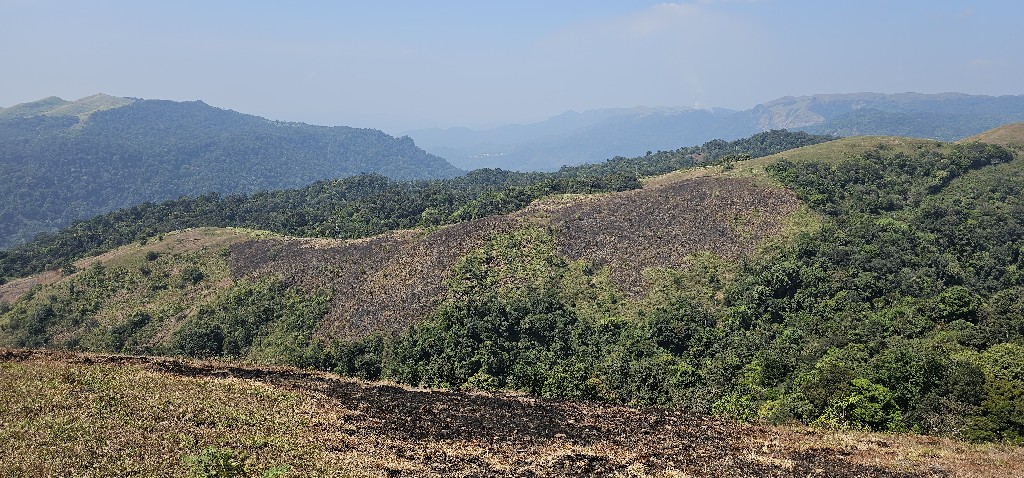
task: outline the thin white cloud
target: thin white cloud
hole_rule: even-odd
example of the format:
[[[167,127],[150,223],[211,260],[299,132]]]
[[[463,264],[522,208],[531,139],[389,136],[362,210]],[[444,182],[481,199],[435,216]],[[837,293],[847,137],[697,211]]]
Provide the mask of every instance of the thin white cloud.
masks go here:
[[[663,3],[629,15],[617,21],[622,32],[629,36],[641,37],[672,30],[681,26],[691,26],[693,22],[698,21],[705,13],[697,4],[673,3]]]
[[[716,81],[716,88],[729,88],[755,80],[745,72],[756,71],[767,61],[766,47],[770,35],[759,26],[710,2],[658,3],[636,11],[599,21],[572,25],[546,38],[535,47],[538,56],[551,63],[545,69],[548,79],[561,78],[560,83],[572,85],[557,92],[560,97],[569,100],[578,95],[580,104],[590,98],[602,99],[605,104],[596,104],[593,99],[577,108],[619,105],[676,106],[708,103],[716,100],[707,96],[708,78],[726,76],[726,81]],[[740,106],[753,100],[744,98],[729,106]],[[635,85],[630,89],[622,88],[626,84]]]

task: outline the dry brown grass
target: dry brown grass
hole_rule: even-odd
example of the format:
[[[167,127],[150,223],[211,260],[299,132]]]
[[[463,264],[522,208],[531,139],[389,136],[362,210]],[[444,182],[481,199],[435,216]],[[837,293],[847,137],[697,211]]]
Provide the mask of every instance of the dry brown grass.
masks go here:
[[[960,143],[977,141],[1001,145],[1015,149],[1019,151],[1024,150],[1024,123],[1014,123],[1002,126],[959,141]]]
[[[711,253],[729,260],[752,254],[763,241],[780,233],[788,217],[798,209],[799,201],[791,192],[778,188],[763,187],[747,180],[704,177],[647,184],[643,190],[630,191],[562,208],[556,212],[550,224],[558,231],[557,242],[560,252],[572,259],[585,259],[601,267],[609,267],[613,281],[623,290],[639,294],[645,291],[649,285],[643,279],[643,270],[659,267],[681,267],[695,254]]]
[[[779,441],[772,443],[765,442],[765,447],[784,446],[796,452],[817,452],[821,450],[830,450],[846,457],[853,462],[868,465],[879,465],[910,472],[920,472],[927,476],[944,476],[966,478],[1007,478],[1024,476],[1024,448],[996,443],[980,444],[971,444],[947,438],[901,434],[892,434],[851,431],[836,433],[803,427],[781,427],[773,427],[773,433]]]
[[[458,259],[486,242],[490,236],[529,226],[551,229],[559,251],[570,260],[583,259],[610,270],[612,281],[621,290],[640,295],[649,285],[644,281],[644,269],[683,267],[694,254],[710,253],[730,259],[755,253],[759,244],[780,234],[800,204],[791,192],[745,179],[706,177],[681,177],[650,183],[640,190],[609,194],[555,197],[536,202],[524,210],[509,215],[489,217],[429,230],[398,231],[355,241],[279,238],[242,242],[231,246],[230,264],[235,277],[278,275],[290,283],[309,289],[328,289],[334,299],[320,332],[331,337],[358,338],[376,331],[401,330],[426,317],[448,290],[446,284]]]
[[[0,473],[5,476],[185,476],[189,460],[210,446],[234,451],[254,476],[271,469],[288,470],[287,476],[759,476],[901,477],[905,476],[998,477],[1021,476],[1024,454],[1020,448],[991,445],[970,445],[949,440],[903,435],[827,432],[805,428],[751,426],[661,409],[643,409],[529,399],[522,397],[421,390],[378,383],[366,383],[325,374],[285,368],[255,368],[228,363],[16,350],[0,350]]]
[[[0,285],[0,302],[4,302],[12,304],[25,295],[36,286],[43,286],[55,283],[61,279],[63,275],[60,271],[56,270],[47,271],[11,281],[4,284]]]

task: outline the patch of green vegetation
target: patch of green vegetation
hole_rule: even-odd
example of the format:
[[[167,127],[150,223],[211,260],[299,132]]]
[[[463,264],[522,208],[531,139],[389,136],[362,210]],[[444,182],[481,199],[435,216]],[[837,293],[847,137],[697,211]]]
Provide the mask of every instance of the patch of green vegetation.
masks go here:
[[[110,256],[107,262],[94,261],[87,267],[55,285],[23,298],[0,315],[0,345],[36,347],[44,346],[90,351],[111,351],[127,353],[233,357],[263,363],[289,363],[311,365],[316,363],[312,337],[315,326],[326,313],[328,295],[287,286],[273,278],[252,281],[232,279],[226,257],[219,253],[219,245],[246,236],[220,231],[195,231],[191,233],[170,236],[166,242],[126,251]],[[179,242],[203,241],[203,235],[212,248],[179,249]]]
[[[336,344],[330,354],[338,371],[368,378],[386,378],[412,384],[467,389],[515,389],[546,397],[599,400],[638,404],[670,404],[683,402],[682,396],[703,393],[686,387],[701,368],[696,345],[713,341],[714,312],[722,306],[713,289],[726,281],[727,264],[711,256],[694,256],[691,267],[684,271],[650,271],[649,276],[656,285],[650,297],[639,303],[630,302],[610,284],[606,271],[600,273],[583,261],[569,262],[557,254],[552,237],[545,229],[529,228],[494,237],[482,248],[461,259],[450,284],[451,294],[430,319],[395,337],[375,337],[355,343]]]
[[[171,343],[166,345],[166,352],[196,357],[227,357],[261,363],[277,363],[307,366],[319,365],[319,349],[314,345],[313,334],[316,325],[326,314],[329,296],[322,294],[307,294],[294,287],[287,287],[272,278],[256,281],[238,281],[204,305],[175,331]]]
[[[34,361],[0,363],[0,422],[0,447],[5,450],[0,462],[4,474],[12,476],[82,476],[86,475],[175,477],[180,476],[226,477],[235,476],[329,476],[328,472],[347,473],[347,465],[323,445],[323,426],[335,418],[306,395],[251,381],[192,378],[146,371],[132,366],[97,364],[90,365]]]

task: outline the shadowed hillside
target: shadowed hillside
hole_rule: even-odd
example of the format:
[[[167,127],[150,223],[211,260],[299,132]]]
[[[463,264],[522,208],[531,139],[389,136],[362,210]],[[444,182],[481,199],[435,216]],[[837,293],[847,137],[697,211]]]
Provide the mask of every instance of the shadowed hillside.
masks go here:
[[[418,149],[409,137],[395,138],[376,130],[279,122],[209,106],[204,103],[129,99],[97,95],[73,102],[52,98],[8,108],[0,112],[0,249],[27,241],[38,233],[56,230],[76,220],[141,203],[209,193],[236,193],[304,186],[314,181],[374,173],[402,180],[451,177],[463,173],[443,160]]]

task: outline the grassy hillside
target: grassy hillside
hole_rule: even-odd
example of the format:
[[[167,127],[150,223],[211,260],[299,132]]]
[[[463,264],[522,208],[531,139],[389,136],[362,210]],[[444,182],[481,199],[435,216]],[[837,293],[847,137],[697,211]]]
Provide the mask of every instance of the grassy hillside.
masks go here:
[[[546,401],[506,395],[468,394],[412,389],[284,368],[262,369],[225,363],[119,356],[65,354],[0,349],[0,443],[0,469],[11,476],[278,476],[596,476],[801,476],[818,474],[835,477],[1009,477],[1024,474],[1024,455],[1019,447],[969,445],[942,439],[859,433],[823,434],[813,429],[749,426],[671,411]]]
[[[377,175],[364,175],[338,180],[322,181],[297,189],[270,191],[247,195],[222,196],[210,194],[158,203],[147,203],[75,223],[56,234],[42,236],[24,245],[0,252],[0,280],[60,267],[79,258],[97,254],[158,234],[191,227],[241,227],[268,230],[287,235],[346,239],[367,237],[391,230],[436,226],[515,211],[542,197],[553,195],[620,191],[640,187],[639,176],[660,174],[699,163],[711,163],[727,156],[743,155],[758,157],[799,146],[818,143],[833,138],[782,131],[771,131],[733,142],[711,141],[704,145],[657,152],[634,158],[613,158],[603,163],[567,168],[551,173],[518,173],[499,170],[477,170],[462,176],[446,180],[408,182],[391,180]]]
[[[828,429],[927,433],[977,441],[1024,442],[1019,363],[1024,363],[1024,210],[1018,200],[1024,192],[1024,162],[1009,148],[977,142],[953,143],[871,136],[819,144],[760,159],[723,155],[714,166],[700,166],[644,181],[643,189],[593,195],[551,197],[512,214],[484,217],[442,227],[398,231],[353,241],[275,237],[239,240],[217,251],[152,258],[153,267],[91,268],[16,300],[0,318],[0,330],[10,346],[56,346],[87,350],[121,350],[299,364],[366,378],[461,390],[515,390],[542,397],[662,406],[750,421],[811,424]],[[192,303],[192,308],[148,309],[135,316],[122,298],[173,297],[156,303]]]
[[[0,119],[21,118],[25,118],[40,115],[44,115],[56,109],[70,105],[72,102],[67,101],[57,97],[49,97],[32,102],[16,105],[0,110]]]
[[[568,260],[584,261],[606,270],[615,290],[641,296],[651,285],[644,272],[651,267],[682,267],[700,253],[735,259],[752,254],[764,240],[779,235],[798,208],[795,197],[780,189],[756,186],[749,181],[702,178],[660,184],[640,190],[591,196],[550,197],[512,215],[494,216],[427,230],[404,230],[355,241],[275,237],[234,229],[203,228],[174,233],[73,263],[63,274],[45,273],[0,285],[0,296],[15,304],[0,324],[0,329],[20,329],[16,323],[51,314],[60,320],[47,326],[42,337],[7,336],[7,343],[109,350],[109,344],[91,342],[116,330],[128,330],[132,335],[130,351],[151,353],[173,349],[174,334],[188,318],[196,319],[203,306],[212,304],[244,282],[279,281],[313,293],[320,291],[331,296],[329,311],[317,326],[320,335],[332,339],[364,337],[384,331],[400,331],[428,316],[447,294],[457,262],[498,234],[540,228],[550,232],[554,247]],[[33,285],[52,283],[21,300]],[[141,315],[147,323],[133,326]]]
[[[230,262],[237,277],[282,276],[287,283],[300,284],[305,288],[330,287],[334,298],[325,327],[333,337],[360,337],[385,330],[402,330],[426,317],[449,291],[448,283],[460,258],[486,245],[493,236],[529,229],[543,229],[562,258],[590,263],[597,269],[605,269],[616,290],[640,294],[651,287],[643,272],[651,267],[678,267],[687,263],[694,254],[710,253],[733,260],[753,253],[762,241],[780,234],[790,215],[799,209],[794,197],[781,190],[759,187],[747,181],[704,178],[670,183],[634,191],[592,196],[572,196],[542,200],[515,214],[484,218],[426,231],[401,231],[358,241],[345,242],[311,239],[249,241],[231,248]]]
[[[0,108],[0,120],[25,119],[39,116],[56,117],[76,117],[80,120],[85,120],[94,112],[121,107],[133,103],[135,99],[118,97],[102,94],[97,94],[74,101],[69,101],[56,97],[51,97],[33,102],[16,105],[5,109]]]
[[[9,108],[0,113],[0,248],[25,242],[40,232],[57,230],[75,220],[142,203],[210,193],[238,193],[303,186],[315,181],[374,172],[401,180],[452,177],[462,173],[450,164],[417,148],[410,138],[394,138],[376,130],[277,122],[208,106],[201,102],[177,102],[153,100],[135,100],[96,95],[73,102],[52,98]]]
[[[968,142],[977,141],[1005,146],[1012,149],[1019,150],[1024,149],[1024,123],[1013,123],[1002,127],[996,128],[962,140],[961,142]]]

